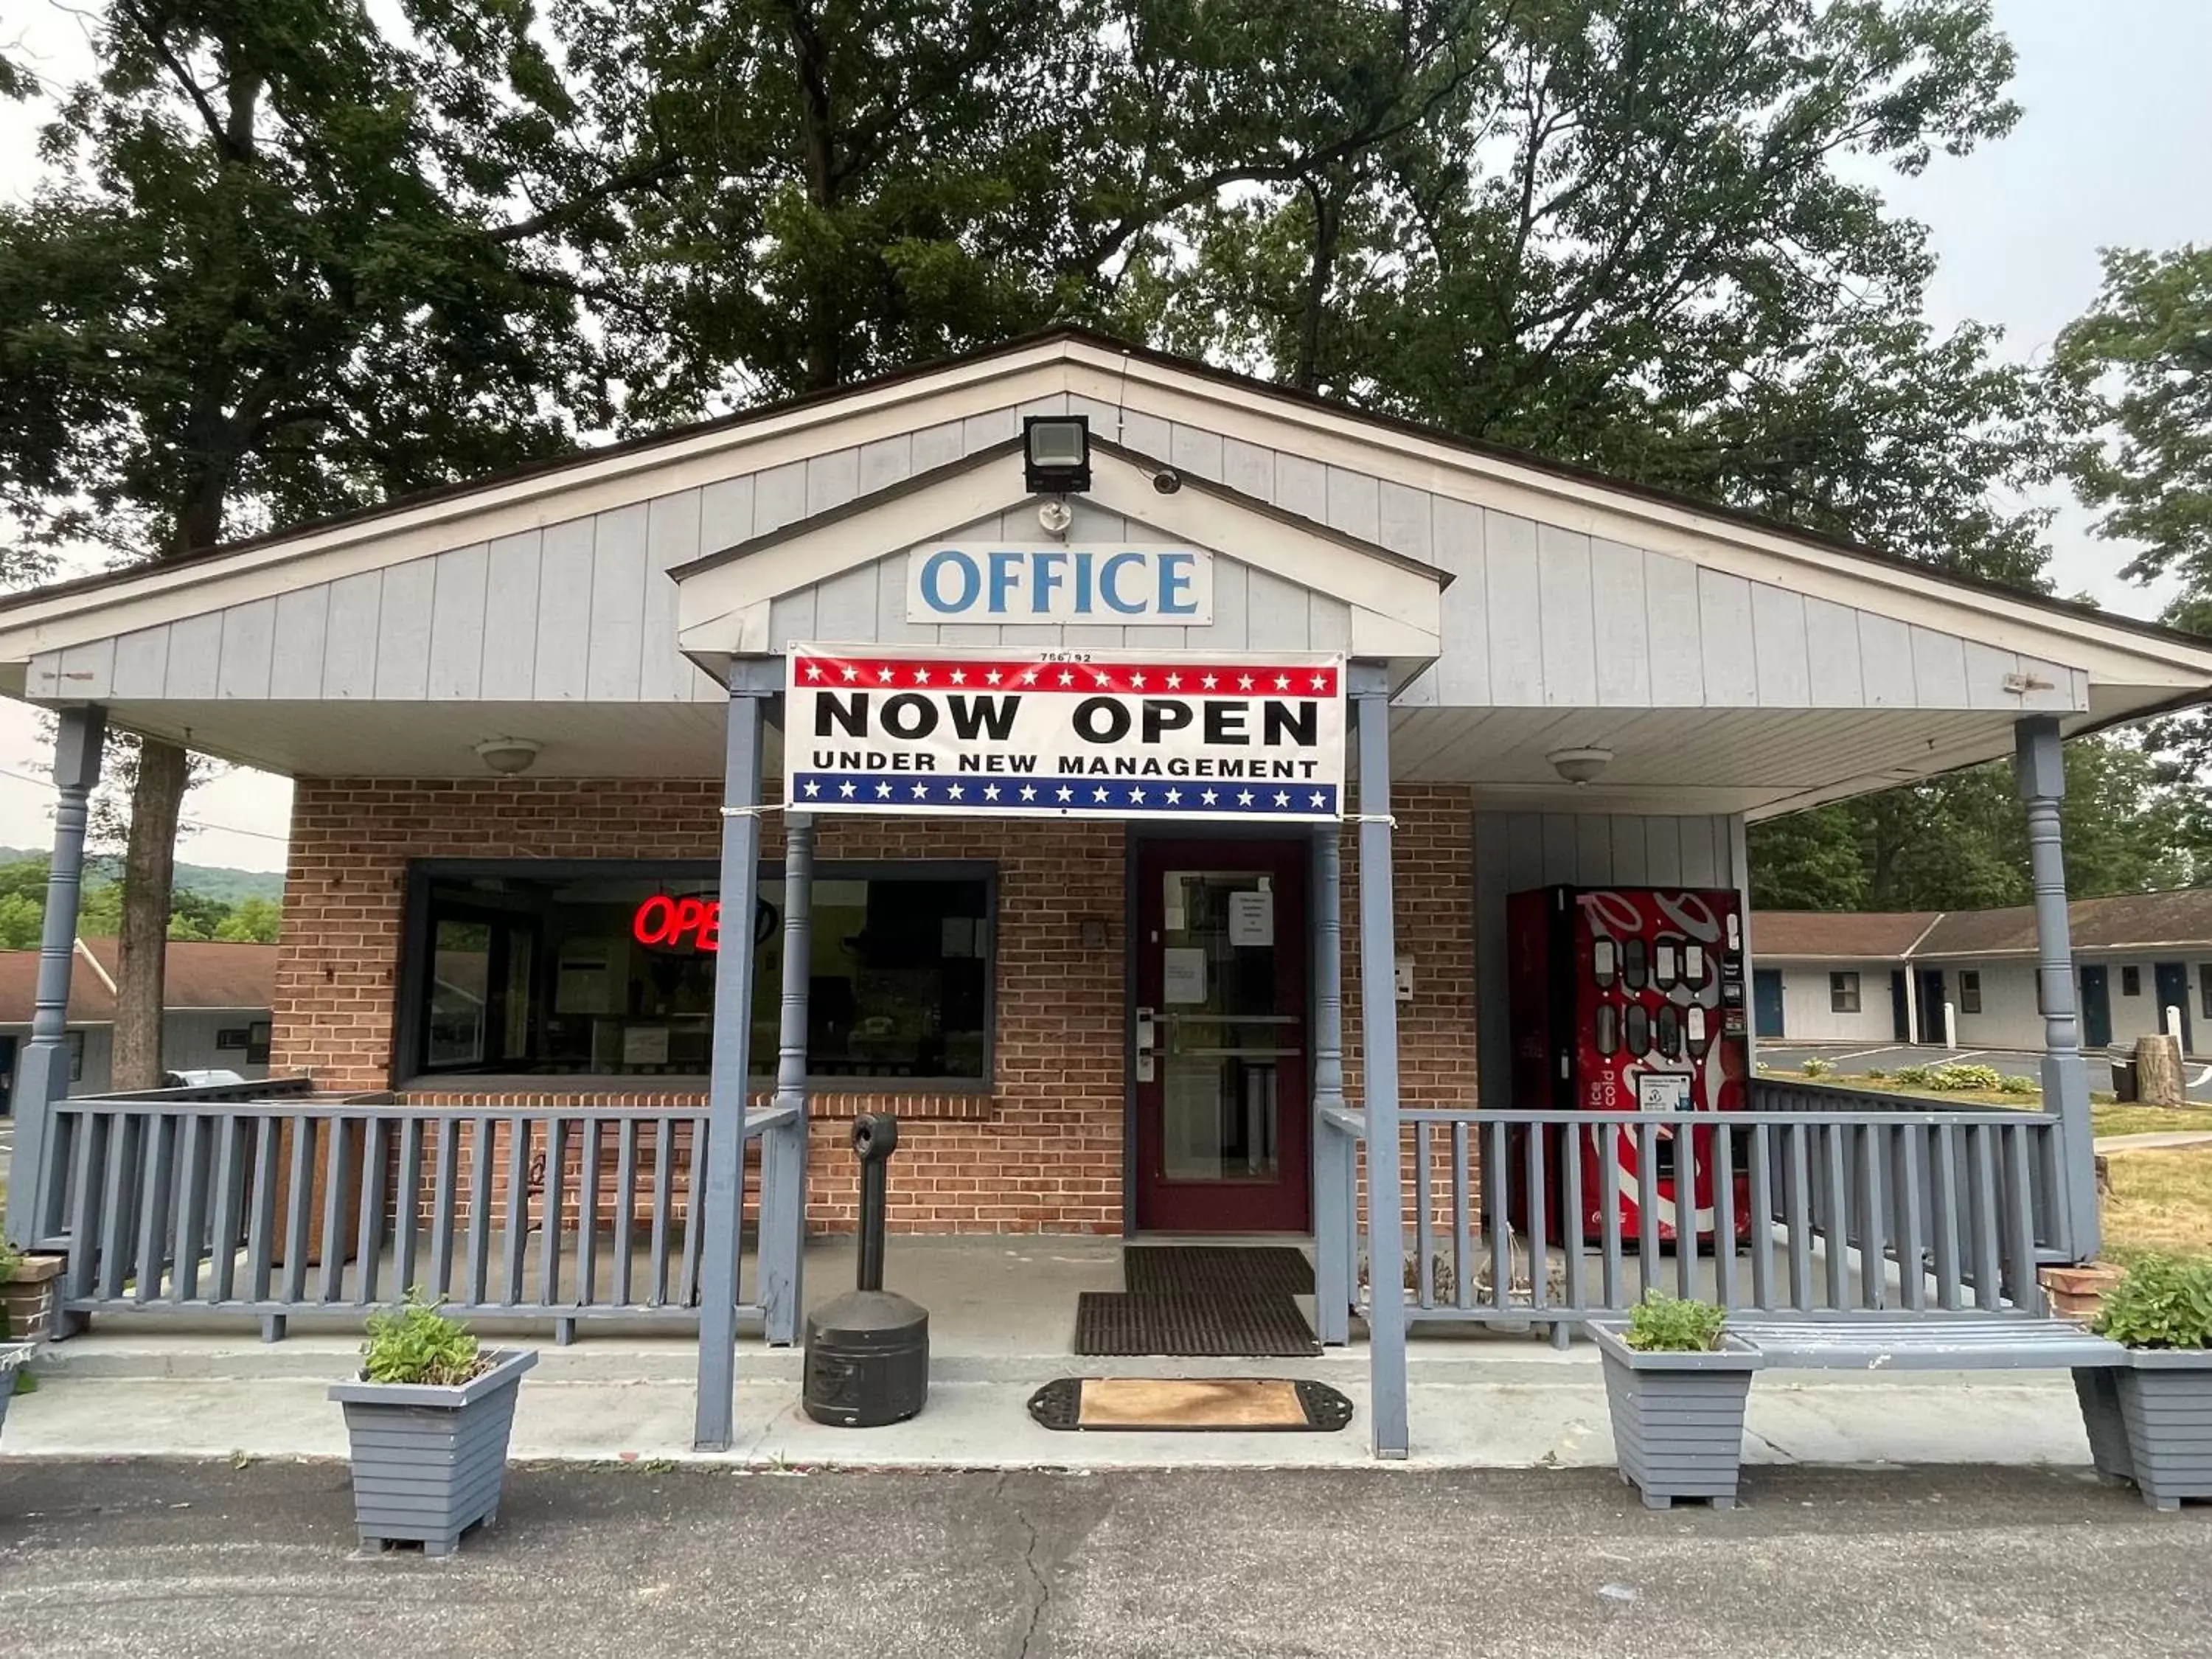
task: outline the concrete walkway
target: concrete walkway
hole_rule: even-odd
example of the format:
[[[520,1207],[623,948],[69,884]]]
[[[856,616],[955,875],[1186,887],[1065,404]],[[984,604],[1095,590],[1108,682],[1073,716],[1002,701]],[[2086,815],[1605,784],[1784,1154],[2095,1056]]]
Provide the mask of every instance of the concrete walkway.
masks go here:
[[[817,1425],[798,1407],[798,1354],[757,1356],[740,1371],[738,1445],[729,1455],[699,1460],[755,1467],[972,1468],[1360,1466],[1369,1462],[1365,1355],[1340,1351],[1311,1361],[1152,1363],[1147,1375],[1300,1375],[1328,1381],[1353,1401],[1354,1421],[1337,1434],[1066,1433],[1043,1430],[1026,1413],[1028,1396],[1053,1376],[1100,1373],[1103,1364],[1051,1356],[948,1362],[919,1419],[885,1429],[854,1432]],[[328,1381],[349,1371],[354,1347],[336,1339],[295,1339],[271,1348],[177,1346],[169,1376],[149,1376],[143,1360],[78,1341],[52,1351],[40,1391],[15,1401],[5,1428],[9,1457],[230,1456],[336,1458],[346,1451],[339,1412],[325,1399]],[[1777,1374],[1753,1389],[1747,1453],[1754,1463],[2086,1465],[2087,1449],[2067,1376],[1913,1373],[1876,1378],[1826,1373]],[[1414,1465],[1432,1468],[1609,1467],[1614,1462],[1601,1371],[1589,1344],[1560,1353],[1532,1341],[1455,1353],[1417,1346],[1409,1396]],[[695,1397],[689,1344],[601,1342],[541,1351],[541,1367],[523,1385],[514,1446],[517,1457],[568,1462],[690,1460]]]
[[[1949,1468],[1921,1474],[1753,1469],[1739,1510],[1647,1514],[1608,1472],[1246,1473],[778,1477],[708,1470],[514,1468],[497,1522],[447,1560],[356,1555],[343,1472],[319,1465],[24,1464],[0,1459],[0,1656],[161,1655],[165,1659],[319,1659],[352,1655],[775,1656],[775,1659],[1261,1659],[1511,1656],[1513,1659],[1840,1659],[2201,1656],[2212,1621],[2212,1513],[2160,1516],[2085,1474]]]
[[[2096,1152],[2116,1152],[2212,1146],[2212,1131],[2174,1131],[2171,1132],[2149,1132],[2097,1137],[2093,1143]]]

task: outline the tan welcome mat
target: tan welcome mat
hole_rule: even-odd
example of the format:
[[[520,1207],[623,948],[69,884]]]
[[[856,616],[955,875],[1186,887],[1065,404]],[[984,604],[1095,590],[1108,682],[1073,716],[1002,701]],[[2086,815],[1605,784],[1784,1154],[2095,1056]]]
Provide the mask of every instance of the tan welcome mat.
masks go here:
[[[1030,1413],[1042,1426],[1056,1431],[1251,1431],[1327,1432],[1342,1429],[1351,1419],[1353,1409],[1350,1399],[1329,1386],[1306,1379],[1244,1378],[1179,1379],[1151,1378],[1059,1378],[1042,1387],[1029,1401]]]

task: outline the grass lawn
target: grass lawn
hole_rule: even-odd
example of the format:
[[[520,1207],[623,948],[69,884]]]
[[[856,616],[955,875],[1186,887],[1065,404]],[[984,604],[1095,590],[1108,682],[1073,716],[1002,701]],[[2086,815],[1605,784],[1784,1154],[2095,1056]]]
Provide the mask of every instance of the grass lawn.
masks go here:
[[[2116,1261],[2149,1250],[2186,1252],[2212,1249],[2212,1147],[2110,1153],[2106,1161],[2112,1188],[2103,1201],[2104,1257]]]
[[[2192,1103],[2176,1109],[2118,1103],[2101,1093],[2093,1095],[2093,1130],[2099,1135],[2160,1132],[2212,1131],[2212,1104]],[[2014,1094],[1988,1090],[1944,1091],[1900,1085],[1893,1078],[1830,1073],[1804,1081],[1925,1099],[1934,1105],[1955,1104],[1996,1105],[2027,1110],[2041,1109],[2040,1092]],[[1802,1075],[1792,1068],[1762,1068],[1761,1075],[1776,1079],[1795,1079]]]

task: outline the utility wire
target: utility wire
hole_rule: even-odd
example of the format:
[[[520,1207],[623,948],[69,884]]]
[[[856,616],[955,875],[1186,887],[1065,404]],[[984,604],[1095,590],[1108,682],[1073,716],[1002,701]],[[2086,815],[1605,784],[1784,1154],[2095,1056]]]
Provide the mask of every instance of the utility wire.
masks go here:
[[[289,836],[264,831],[222,824],[193,817],[179,816],[179,823],[200,830],[254,837],[289,845]],[[0,766],[0,775],[31,783],[50,792],[55,788],[52,781]]]

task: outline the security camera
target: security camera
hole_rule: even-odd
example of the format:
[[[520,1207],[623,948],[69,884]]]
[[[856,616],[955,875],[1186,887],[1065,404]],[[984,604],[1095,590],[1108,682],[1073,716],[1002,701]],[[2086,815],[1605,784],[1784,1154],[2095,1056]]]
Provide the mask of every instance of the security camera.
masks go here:
[[[1164,468],[1153,476],[1152,482],[1156,491],[1164,496],[1179,492],[1183,482],[1177,471],[1171,468]]]

